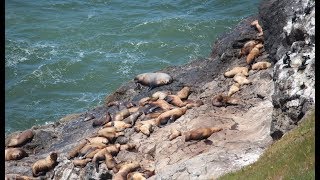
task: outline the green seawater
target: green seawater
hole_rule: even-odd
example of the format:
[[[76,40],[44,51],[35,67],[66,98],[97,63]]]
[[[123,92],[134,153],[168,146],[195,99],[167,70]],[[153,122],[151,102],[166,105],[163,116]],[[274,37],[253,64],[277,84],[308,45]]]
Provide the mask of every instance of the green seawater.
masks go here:
[[[5,0],[5,133],[26,129],[36,125],[53,122],[68,114],[83,112],[103,104],[104,97],[114,91],[122,84],[130,80],[137,74],[159,70],[167,66],[184,64],[200,57],[208,57],[211,52],[212,45],[218,35],[230,30],[242,19],[257,12],[259,0],[213,0],[209,1],[179,0],[156,1],[152,0],[128,1],[120,0],[114,1],[106,0]]]

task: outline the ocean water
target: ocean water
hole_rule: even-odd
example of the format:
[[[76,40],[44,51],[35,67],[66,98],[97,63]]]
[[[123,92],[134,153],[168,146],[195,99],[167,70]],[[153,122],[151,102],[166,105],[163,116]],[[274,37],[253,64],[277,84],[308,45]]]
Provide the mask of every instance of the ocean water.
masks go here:
[[[68,114],[82,112],[103,104],[105,96],[114,91],[137,74],[159,70],[165,67],[173,65],[181,65],[200,57],[208,57],[211,51],[212,44],[219,34],[230,30],[242,19],[257,12],[257,8],[260,0],[202,0],[170,0],[166,1],[150,0],[129,1],[121,0],[114,1],[108,0],[5,0],[5,129],[6,133],[29,128],[35,125],[40,125],[53,122]]]

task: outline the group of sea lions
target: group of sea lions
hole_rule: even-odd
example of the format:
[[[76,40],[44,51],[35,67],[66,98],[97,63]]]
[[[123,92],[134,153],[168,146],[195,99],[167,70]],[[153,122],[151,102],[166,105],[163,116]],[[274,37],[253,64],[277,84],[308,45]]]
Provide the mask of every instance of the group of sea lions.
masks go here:
[[[250,40],[245,43],[238,54],[238,58],[241,58],[242,56],[246,56],[246,62],[249,67],[235,67],[230,70],[225,72],[224,75],[227,78],[232,78],[235,82],[230,88],[227,94],[228,95],[218,94],[212,98],[212,105],[218,107],[232,105],[238,105],[240,102],[240,100],[231,96],[242,88],[240,86],[252,84],[252,81],[247,79],[250,70],[263,70],[269,68],[271,65],[271,63],[264,61],[258,62],[254,64],[253,63],[256,58],[260,56],[263,45],[263,30],[259,24],[258,20],[254,20],[251,24],[251,26],[254,26],[258,32],[256,39]]]

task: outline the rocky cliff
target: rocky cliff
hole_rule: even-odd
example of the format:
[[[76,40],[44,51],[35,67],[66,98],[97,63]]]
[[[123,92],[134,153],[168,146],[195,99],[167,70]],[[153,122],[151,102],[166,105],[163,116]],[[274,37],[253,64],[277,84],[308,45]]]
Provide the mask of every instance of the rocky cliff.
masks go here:
[[[131,128],[125,129],[123,139],[136,145],[135,151],[122,150],[113,158],[118,163],[132,161],[138,162],[141,170],[154,171],[154,175],[147,179],[204,179],[215,178],[228,172],[236,170],[257,160],[263,152],[273,140],[279,138],[287,131],[293,128],[302,117],[308,108],[315,103],[314,92],[314,15],[315,11],[314,1],[264,0],[260,7],[259,14],[244,19],[230,32],[224,34],[214,43],[210,57],[193,61],[186,65],[166,68],[160,71],[170,74],[174,80],[171,84],[158,87],[148,92],[146,87],[137,88],[133,81],[128,82],[106,98],[104,106],[98,107],[86,113],[74,114],[63,118],[54,124],[31,128],[35,133],[33,140],[21,147],[30,155],[20,160],[5,162],[5,173],[32,176],[31,165],[37,160],[48,156],[50,152],[58,152],[58,165],[52,170],[46,173],[42,178],[61,179],[110,179],[114,172],[108,169],[105,163],[101,162],[97,173],[93,162],[89,162],[84,168],[75,167],[71,160],[67,159],[68,153],[84,139],[93,135],[101,128],[92,126],[92,120],[102,118],[108,112],[114,114],[119,110],[115,107],[106,107],[108,103],[115,101],[130,102],[137,102],[143,98],[150,96],[157,91],[169,91],[174,94],[185,86],[189,86],[192,91],[188,99],[201,100],[204,105],[197,107],[193,107],[177,120],[162,127],[154,126],[151,135],[147,136]],[[254,62],[267,61],[272,62],[272,66],[264,70],[250,70],[247,78],[251,83],[240,87],[240,91],[231,96],[239,100],[238,105],[218,107],[212,105],[212,98],[221,93],[226,94],[235,80],[224,77],[225,72],[237,66],[247,66],[246,57],[238,58],[239,51],[248,40],[257,39],[257,30],[249,24],[257,18],[264,31],[264,47],[260,50],[261,54],[256,58]],[[185,142],[183,134],[170,142],[168,138],[172,128],[184,132],[201,127],[221,127],[223,130],[213,134],[206,140]],[[6,144],[14,136],[17,132],[6,137]],[[83,121],[90,116],[94,119],[87,121]]]

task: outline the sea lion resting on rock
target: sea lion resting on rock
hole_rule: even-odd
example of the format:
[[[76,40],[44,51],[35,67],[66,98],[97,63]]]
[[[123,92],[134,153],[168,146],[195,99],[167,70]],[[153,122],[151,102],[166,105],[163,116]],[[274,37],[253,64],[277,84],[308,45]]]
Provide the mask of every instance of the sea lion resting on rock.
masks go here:
[[[120,151],[123,150],[131,150],[136,148],[136,144],[132,143],[127,143],[129,144],[120,145]]]
[[[185,100],[185,101],[188,105],[190,107],[199,107],[205,104],[203,102],[202,100],[196,100],[196,101],[189,99],[190,100]]]
[[[114,132],[102,131],[98,131],[98,136],[105,137],[110,141],[108,142],[113,142],[113,140],[119,136],[124,135],[124,132]],[[105,127],[104,129],[106,129]],[[102,128],[101,130],[103,130]]]
[[[229,90],[228,95],[229,97],[233,95],[235,93],[240,90],[240,84],[238,83],[236,83],[232,85]]]
[[[149,87],[149,91],[150,90],[154,88],[159,86],[168,84],[172,83],[173,79],[169,74],[163,73],[142,73],[144,74],[140,74],[135,77],[134,80],[134,81],[137,85],[138,83]]]
[[[21,148],[7,148],[9,149],[5,149],[5,161],[14,160],[19,160],[23,158],[28,156],[28,154]]]
[[[168,123],[166,122],[172,122],[174,121],[186,113],[187,109],[190,109],[191,107],[187,105],[187,106],[180,108],[176,108],[165,112],[160,115],[156,120],[156,125],[159,126],[166,124]]]
[[[120,167],[119,171],[113,176],[113,180],[125,180],[127,179],[127,175],[131,172],[135,171],[136,170],[141,167],[140,166],[139,163],[136,162],[125,164],[124,165]]]
[[[247,64],[251,64],[255,58],[257,58],[260,54],[260,49],[263,48],[263,44],[260,43],[255,46],[254,47],[250,52],[246,58],[246,60]]]
[[[162,99],[158,99],[158,100],[154,102],[150,102],[149,104],[153,106],[157,106],[164,110],[165,111],[170,110],[174,108],[175,107],[171,105],[166,101]]]
[[[34,132],[33,131],[29,129],[29,130],[24,131],[14,137],[11,138],[7,146],[10,147],[15,147],[23,145],[31,140],[32,140],[33,136],[34,136]]]
[[[105,154],[107,153],[111,155],[107,150],[105,147],[104,149],[102,149],[95,154],[92,160],[92,162],[95,166],[97,174],[99,171],[99,161],[105,160],[106,158]]]
[[[108,123],[103,127],[115,127],[116,129],[116,131],[123,131],[124,129],[132,127],[132,125],[130,124],[125,123],[127,122],[121,121],[113,121]]]
[[[213,133],[218,132],[222,130],[222,128],[212,127],[210,128],[200,128],[189,131],[185,133],[184,132],[185,137],[185,141],[196,140],[200,140],[205,139],[211,136]]]
[[[181,132],[174,128],[172,129],[171,129],[170,133],[171,131],[171,133],[169,137],[169,139],[170,141],[178,137],[179,136],[181,136]]]
[[[181,90],[177,92],[177,96],[182,100],[186,100],[190,94],[191,92],[191,88],[186,86],[187,87],[182,88]]]
[[[90,138],[86,138],[86,140],[87,140],[91,143],[99,143],[108,144],[108,142],[109,142],[107,138],[103,137],[92,137]]]
[[[245,56],[250,53],[250,52],[254,47],[256,45],[259,43],[257,40],[251,40],[247,42],[246,42],[243,47],[242,47],[238,56],[238,58],[240,58],[244,55]]]
[[[113,121],[120,121],[129,116],[130,116],[130,111],[126,108],[123,109],[117,113],[115,115],[113,119]]]
[[[137,120],[143,113],[140,111],[138,111],[134,113],[129,116],[122,121],[124,122],[131,125],[131,126],[135,126],[134,125]]]
[[[52,153],[44,159],[41,159],[35,162],[32,166],[32,172],[34,177],[41,176],[39,175],[43,175],[48,171],[49,171],[54,168],[57,164],[57,162],[58,154],[54,152]]]
[[[83,141],[78,145],[71,150],[68,154],[67,159],[70,159],[76,157],[79,153],[82,148],[87,144],[88,140],[84,140],[86,141]]]
[[[92,125],[93,127],[102,126],[111,121],[111,117],[109,112],[107,112],[106,115],[98,119],[95,119],[92,123]]]
[[[165,102],[166,101],[171,104],[178,107],[182,107],[186,105],[187,103],[188,102],[184,102],[176,95],[169,95],[165,98]]]
[[[251,84],[252,82],[245,77],[242,73],[238,73],[240,74],[236,74],[233,78],[233,80],[239,84],[240,86],[243,85]]]
[[[132,172],[127,175],[127,180],[146,180],[146,179],[143,175],[142,173],[138,172]]]
[[[159,99],[162,100],[168,95],[172,93],[169,91],[158,91],[154,93],[151,95],[151,100],[153,100],[154,101]]]
[[[248,70],[249,71],[247,67],[234,67],[233,69],[224,73],[224,76],[230,78],[234,77],[236,74],[241,73],[246,76],[250,75],[248,74]]]
[[[225,106],[225,107],[229,105],[238,105],[240,103],[238,99],[231,97],[220,94],[217,95],[212,98],[212,105],[215,106],[220,107]]]
[[[271,65],[271,63],[267,62],[258,62],[252,65],[252,70],[261,70],[269,68]]]
[[[72,160],[73,163],[75,167],[81,167],[82,168],[86,166],[89,161],[90,163],[91,159],[87,158],[85,159],[78,159]]]
[[[256,20],[252,22],[251,25],[251,26],[255,26],[255,27],[258,31],[258,36],[262,36],[263,35],[263,31],[261,26],[259,24],[258,20]]]

